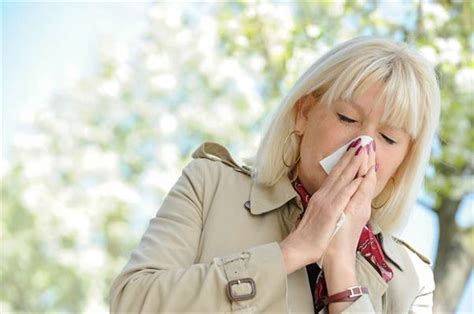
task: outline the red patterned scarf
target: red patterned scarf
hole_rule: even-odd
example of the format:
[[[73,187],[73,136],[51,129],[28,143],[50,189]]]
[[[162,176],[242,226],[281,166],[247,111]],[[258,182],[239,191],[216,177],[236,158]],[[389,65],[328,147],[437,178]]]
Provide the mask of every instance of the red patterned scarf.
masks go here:
[[[386,282],[390,281],[393,277],[393,273],[391,269],[385,261],[384,255],[378,239],[367,224],[363,229],[360,236],[357,249],[378,272]],[[324,307],[324,304],[320,301],[323,296],[327,295],[327,289],[323,271],[320,271],[317,277],[314,289],[314,299],[316,304],[315,308],[318,313]],[[306,209],[311,196],[304,187],[298,177],[292,184],[294,188],[300,196],[304,209]]]

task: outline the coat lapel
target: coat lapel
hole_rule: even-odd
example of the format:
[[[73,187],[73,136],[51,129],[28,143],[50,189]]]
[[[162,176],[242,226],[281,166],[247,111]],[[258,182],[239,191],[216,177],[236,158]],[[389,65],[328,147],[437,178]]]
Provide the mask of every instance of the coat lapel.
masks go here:
[[[383,231],[376,222],[370,220],[369,224],[371,228],[375,235],[379,237],[382,249],[385,257],[388,263],[392,265],[392,270],[395,266],[395,268],[402,272],[406,268],[405,261],[402,257],[399,244],[397,244],[393,236],[390,234]]]
[[[389,283],[387,283],[372,265],[357,251],[356,266],[356,273],[359,284],[368,288],[369,292],[369,296],[376,312],[385,312],[387,305],[385,299]],[[405,261],[402,257],[402,253],[399,246],[391,235],[385,232],[374,222],[370,222],[369,224],[374,233],[378,236],[381,241],[381,245],[387,262],[392,269],[394,277],[392,280],[398,279],[397,277],[404,275],[403,270],[408,268]]]
[[[382,298],[386,291],[388,287],[388,285],[373,266],[357,251],[356,262],[356,274],[359,285],[367,287],[369,291],[369,296],[376,312],[382,311]]]

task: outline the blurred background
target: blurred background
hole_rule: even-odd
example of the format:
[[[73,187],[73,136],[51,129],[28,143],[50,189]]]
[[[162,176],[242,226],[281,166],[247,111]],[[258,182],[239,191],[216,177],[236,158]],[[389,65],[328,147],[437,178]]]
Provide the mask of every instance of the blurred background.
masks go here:
[[[442,90],[442,120],[439,135],[433,143],[433,154],[424,189],[406,227],[397,234],[432,259],[436,283],[435,312],[473,313],[474,205],[474,132],[472,125],[474,118],[473,1],[351,1],[287,2],[252,1],[164,3],[160,2],[54,1],[2,2],[2,31],[1,226],[1,264],[0,309],[2,313],[27,312],[108,313],[108,294],[111,281],[120,272],[167,192],[178,178],[192,151],[204,141],[216,141],[228,147],[238,159],[255,152],[265,120],[306,68],[335,44],[359,35],[380,35],[409,42],[437,67]]]

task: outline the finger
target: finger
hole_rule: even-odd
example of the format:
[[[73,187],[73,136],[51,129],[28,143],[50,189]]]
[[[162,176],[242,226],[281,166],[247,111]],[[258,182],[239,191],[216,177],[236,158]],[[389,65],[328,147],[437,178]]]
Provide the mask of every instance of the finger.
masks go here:
[[[358,172],[361,165],[364,161],[363,155],[359,152],[359,154],[355,156],[355,151],[350,162],[342,172],[336,179],[334,183],[331,187],[331,190],[338,193],[353,180],[354,180]]]
[[[354,195],[353,199],[352,200],[357,203],[363,202],[364,200],[368,199],[372,200],[376,184],[376,178],[375,165],[372,165],[369,169],[366,174]]]
[[[363,161],[362,161],[357,174],[357,177],[362,177],[366,174],[368,167],[368,162],[367,158],[369,150],[368,147],[368,145],[363,145],[365,146],[361,146],[359,154],[362,156]]]
[[[364,177],[367,173],[368,169],[373,165],[375,164],[375,160],[374,141],[372,141],[364,147],[367,153],[366,163],[365,163],[360,171],[361,176]]]
[[[375,165],[370,167],[366,175],[362,180],[357,190],[354,194],[350,202],[351,205],[346,207],[346,213],[350,215],[356,215],[360,218],[363,218],[366,223],[371,217],[371,204],[374,194],[375,187],[376,183]]]
[[[370,143],[369,148],[369,154],[368,163],[369,167],[375,165],[376,161],[375,140],[374,142],[374,140]],[[374,169],[375,171],[378,169]]]
[[[335,198],[335,204],[334,208],[336,209],[340,209],[340,212],[337,213],[337,217],[341,216],[340,215],[344,210],[344,209],[356,192],[360,187],[360,184],[363,182],[364,178],[360,177],[353,180],[340,191],[337,198]]]
[[[361,139],[359,138],[353,141],[346,152],[343,156],[336,164],[333,168],[328,175],[327,179],[325,180],[324,185],[328,187],[332,187],[338,179],[343,171],[355,156],[355,153],[360,146]],[[353,177],[352,177],[344,183],[350,183]]]
[[[328,201],[329,197],[325,198],[330,206],[324,206],[327,216],[334,226],[352,197],[359,187],[364,178],[357,178],[344,187],[345,188],[339,192],[335,197]],[[303,220],[307,216],[303,215]],[[318,202],[323,204],[324,201]]]

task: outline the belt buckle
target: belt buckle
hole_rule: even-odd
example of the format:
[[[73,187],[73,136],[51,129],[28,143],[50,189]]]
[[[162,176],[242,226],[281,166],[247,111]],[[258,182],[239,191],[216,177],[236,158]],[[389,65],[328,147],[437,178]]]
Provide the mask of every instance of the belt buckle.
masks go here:
[[[256,286],[254,280],[251,278],[241,278],[243,279],[238,279],[229,281],[227,285],[227,295],[229,299],[236,302],[251,299],[256,295]],[[250,293],[236,296],[232,294],[232,286],[241,284],[242,283],[246,283],[250,284],[251,288],[251,292]]]

